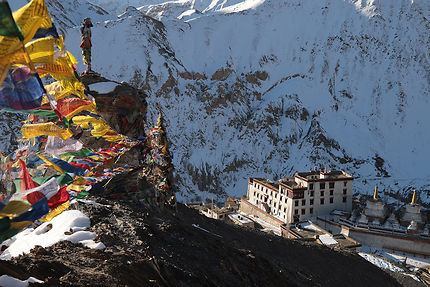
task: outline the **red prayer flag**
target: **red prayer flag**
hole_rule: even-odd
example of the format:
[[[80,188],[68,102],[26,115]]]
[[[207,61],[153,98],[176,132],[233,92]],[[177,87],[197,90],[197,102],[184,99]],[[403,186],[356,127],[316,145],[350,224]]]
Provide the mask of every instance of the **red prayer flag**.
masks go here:
[[[67,187],[67,185],[62,186],[59,191],[49,199],[48,200],[48,205],[51,210],[54,209],[65,202],[69,200],[70,197],[69,194],[66,189]]]
[[[21,181],[20,184],[21,191],[28,190],[36,187],[40,185],[39,184],[33,181],[27,169],[25,162],[21,159],[19,159],[20,165],[19,172]]]

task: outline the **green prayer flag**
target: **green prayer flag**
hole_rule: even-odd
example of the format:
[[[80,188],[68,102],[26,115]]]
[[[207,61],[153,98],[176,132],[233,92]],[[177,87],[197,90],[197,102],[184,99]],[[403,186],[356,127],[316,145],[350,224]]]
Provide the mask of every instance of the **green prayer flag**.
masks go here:
[[[75,197],[79,199],[80,199],[84,198],[89,195],[89,192],[85,191],[81,191],[83,192],[78,193]]]
[[[58,120],[58,115],[52,110],[41,109],[27,110],[15,110],[4,108],[2,110],[7,112],[14,113],[19,113],[32,114],[45,117],[51,120]]]
[[[12,237],[17,234],[20,230],[18,229],[12,228],[10,228],[2,232],[0,232],[0,243],[1,243],[6,240]]]
[[[9,6],[8,2],[0,2],[0,36],[14,37],[18,37],[22,42],[24,39],[20,29],[14,20],[11,10]]]
[[[56,177],[57,181],[60,186],[67,185],[73,182],[73,178],[68,174],[67,173],[60,175],[58,175],[56,174],[44,177],[36,177],[32,178],[34,181],[41,185],[45,183],[51,179],[51,178]]]
[[[92,151],[90,149],[86,148],[82,148],[80,151],[76,152],[69,152],[61,154],[60,156],[63,160],[67,159],[71,157],[75,157],[80,158],[86,157],[92,153]]]
[[[6,231],[10,228],[11,221],[9,217],[5,217],[0,219],[0,233],[2,233]]]
[[[73,181],[73,179],[69,174],[65,173],[57,177],[57,181],[60,186],[71,184]]]

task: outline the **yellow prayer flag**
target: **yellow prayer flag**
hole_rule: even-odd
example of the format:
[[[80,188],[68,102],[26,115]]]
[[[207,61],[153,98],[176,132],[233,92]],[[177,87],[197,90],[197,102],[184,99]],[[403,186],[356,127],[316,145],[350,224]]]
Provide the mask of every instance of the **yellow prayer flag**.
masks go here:
[[[69,114],[63,116],[69,121],[70,121],[70,119],[79,113],[85,110],[87,111],[96,112],[96,106],[93,104],[89,104],[91,105],[84,105],[79,107]]]
[[[54,209],[47,214],[42,218],[41,217],[40,221],[45,222],[51,221],[53,218],[60,214],[67,209],[70,205],[70,201],[67,201],[65,202]]]
[[[73,182],[73,184],[80,185],[84,185],[88,182],[87,181],[84,177],[80,176],[79,176],[75,177],[75,178]]]
[[[112,142],[116,142],[120,141],[124,139],[124,136],[119,134],[115,135],[104,135],[103,138],[107,141]]]
[[[28,221],[22,221],[18,222],[11,222],[10,227],[12,229],[16,229],[21,230],[27,227],[33,223],[34,222]]]
[[[65,98],[71,95],[71,92],[63,88],[59,81],[52,83],[53,84],[45,85],[44,87],[48,94],[49,94],[55,98],[57,100]],[[43,96],[42,103],[43,104],[48,104],[49,102],[48,98],[45,96]]]
[[[31,206],[30,204],[20,200],[11,200],[0,212],[0,218],[8,217],[12,218],[19,214],[24,212]]]
[[[62,174],[66,173],[57,165],[48,159],[44,156],[40,154],[35,154],[40,158],[46,163],[51,166],[61,174]]]
[[[19,26],[24,37],[24,44],[29,42],[32,39],[38,28],[47,28],[52,26],[52,22],[49,15],[46,4],[43,0],[32,0],[32,1],[17,11],[13,12],[13,17],[18,26]],[[10,54],[19,49],[22,45],[20,41],[17,37],[12,37],[0,36],[0,58],[7,54]]]
[[[80,126],[81,128],[86,129],[90,128],[92,125],[93,129],[92,128],[91,132],[92,135],[97,137],[105,135],[108,132],[113,130],[103,121],[104,120],[94,118],[89,116],[76,116],[72,119],[75,124],[76,124]]]
[[[68,130],[63,129],[51,122],[46,122],[48,123],[30,124],[26,124],[22,126],[21,130],[24,137],[29,139],[38,136],[46,135],[59,137],[64,140],[66,140],[72,136],[74,135]]]
[[[16,63],[28,64],[27,63],[27,58],[25,53],[23,49],[21,49],[8,54],[7,54],[0,58],[0,84],[1,84],[6,76],[8,71],[9,71],[11,64]]]
[[[54,62],[54,45],[57,41],[57,39],[50,37],[46,37],[44,38],[38,39],[29,43],[25,45],[27,51],[33,64],[46,64]],[[26,63],[21,63],[24,64]]]

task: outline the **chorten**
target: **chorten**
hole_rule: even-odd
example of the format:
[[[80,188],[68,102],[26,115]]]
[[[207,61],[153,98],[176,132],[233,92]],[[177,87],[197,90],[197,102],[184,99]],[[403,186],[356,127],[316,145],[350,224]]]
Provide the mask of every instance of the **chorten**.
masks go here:
[[[376,184],[375,187],[373,197],[367,200],[365,209],[363,210],[361,218],[360,217],[359,222],[364,224],[367,222],[365,221],[371,222],[374,224],[383,224],[384,221],[386,216],[387,210],[384,202],[380,199],[378,192],[378,188]]]
[[[414,221],[418,228],[423,228],[423,227],[425,223],[423,219],[423,217],[421,213],[421,208],[419,204],[417,202],[417,198],[416,191],[414,190],[411,202],[408,204],[404,206],[404,210],[403,215],[401,218],[401,224],[404,226],[409,226],[412,221]]]

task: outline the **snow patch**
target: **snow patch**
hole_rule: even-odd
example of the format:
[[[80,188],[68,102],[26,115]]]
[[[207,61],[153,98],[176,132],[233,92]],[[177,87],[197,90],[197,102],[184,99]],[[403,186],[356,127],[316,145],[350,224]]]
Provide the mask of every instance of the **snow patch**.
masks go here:
[[[27,280],[23,281],[13,277],[7,275],[4,275],[0,276],[0,286],[5,287],[25,287],[29,286],[29,283],[44,283],[44,281],[42,281],[33,277],[29,277]]]
[[[308,222],[304,223],[300,224],[300,225],[302,228],[311,230],[316,231],[321,231],[321,229]]]
[[[89,87],[91,91],[95,91],[100,94],[105,94],[113,91],[118,85],[117,83],[113,82],[98,82],[100,83],[96,83],[89,85]]]
[[[89,248],[96,249],[102,249],[106,246],[100,242],[95,242],[96,234],[88,231],[84,231],[85,229],[90,227],[90,219],[80,211],[76,210],[67,210],[60,214],[50,221],[42,224],[36,228],[28,228],[2,243],[9,247],[0,255],[0,259],[7,260],[20,255],[28,253],[36,246],[49,247],[60,241],[67,240],[76,243],[80,243]]]
[[[395,272],[401,272],[404,270],[383,259],[373,255],[365,253],[359,252],[358,254],[365,259],[376,266],[382,269],[386,269]]]

